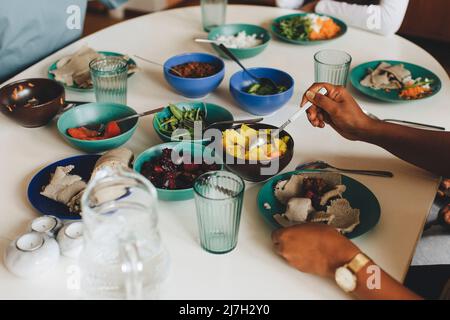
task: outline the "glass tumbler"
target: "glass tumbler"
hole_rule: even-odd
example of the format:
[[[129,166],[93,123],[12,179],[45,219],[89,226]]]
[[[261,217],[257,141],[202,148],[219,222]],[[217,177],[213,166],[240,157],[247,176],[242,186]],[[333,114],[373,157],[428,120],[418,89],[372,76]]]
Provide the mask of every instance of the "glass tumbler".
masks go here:
[[[206,32],[209,32],[213,28],[221,25],[225,23],[226,16],[226,12],[227,0],[201,0],[202,17],[203,27]]]
[[[127,99],[128,64],[126,60],[121,57],[113,56],[108,56],[104,57],[98,58],[90,62],[90,70],[97,102],[108,102],[126,105]]]
[[[201,246],[208,252],[218,254],[230,252],[236,247],[240,222],[242,207],[245,185],[244,181],[238,176],[232,173],[224,171],[212,171],[199,176],[194,183],[194,189],[199,233]]]
[[[330,83],[336,85],[346,86],[348,77],[349,70],[352,58],[349,54],[343,51],[337,50],[323,50],[318,52],[314,55],[315,65],[315,82]]]

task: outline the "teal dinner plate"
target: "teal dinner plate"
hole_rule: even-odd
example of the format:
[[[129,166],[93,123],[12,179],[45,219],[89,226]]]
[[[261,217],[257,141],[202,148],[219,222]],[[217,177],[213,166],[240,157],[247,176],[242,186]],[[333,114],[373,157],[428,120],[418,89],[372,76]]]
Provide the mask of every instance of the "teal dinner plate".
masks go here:
[[[354,238],[366,233],[376,226],[380,218],[381,211],[379,203],[375,195],[365,186],[361,183],[347,176],[342,175],[342,183],[346,186],[346,190],[343,196],[349,201],[352,207],[360,209],[360,223],[351,233],[345,234],[349,238]],[[274,194],[274,189],[278,181],[288,179],[291,175],[301,173],[314,172],[314,170],[307,171],[299,170],[277,175],[263,185],[257,196],[257,204],[260,213],[266,222],[274,229],[283,228],[272,216],[276,214],[283,214],[287,208],[277,200]]]
[[[279,26],[280,22],[287,19],[290,19],[297,16],[305,16],[309,13],[294,13],[296,14],[291,14],[279,17],[272,21],[271,28],[272,33],[278,38],[286,42],[299,45],[312,45],[325,43],[336,39],[344,35],[347,31],[347,26],[344,22],[339,19],[326,15],[318,14],[316,15],[322,16],[326,16],[332,19],[336,24],[340,26],[341,30],[340,33],[333,38],[325,40],[298,40],[290,39],[283,35],[281,33]]]
[[[438,93],[442,87],[441,81],[437,75],[430,71],[420,66],[406,62],[391,60],[377,60],[365,63],[364,63],[357,66],[352,69],[350,75],[350,79],[353,86],[362,93],[368,96],[382,101],[391,102],[407,102],[421,100],[432,96]],[[413,80],[419,77],[432,79],[433,83],[430,85],[433,92],[419,99],[409,100],[399,97],[400,90],[377,90],[367,87],[362,86],[360,83],[368,73],[370,69],[374,69],[382,62],[386,62],[392,65],[403,64],[405,68],[411,71]]]
[[[64,87],[75,91],[84,92],[88,92],[93,91],[93,88],[81,88],[79,87],[75,84],[71,86],[65,85],[67,84],[61,83],[65,86]],[[48,69],[48,78],[54,80],[55,80],[55,76],[49,71],[54,71],[57,67],[56,66],[59,60],[53,63]],[[123,54],[114,52],[104,51],[99,51],[97,52],[106,56],[124,56]],[[137,65],[135,61],[134,60],[130,58],[128,62],[129,67],[131,65],[135,66]],[[128,77],[132,76],[135,73],[129,73]]]

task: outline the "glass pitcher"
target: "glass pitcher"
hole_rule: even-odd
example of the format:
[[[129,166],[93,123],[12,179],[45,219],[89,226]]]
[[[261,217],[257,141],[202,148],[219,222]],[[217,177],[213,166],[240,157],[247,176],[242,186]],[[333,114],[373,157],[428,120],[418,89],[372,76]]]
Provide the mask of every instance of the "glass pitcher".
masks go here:
[[[98,171],[88,185],[81,200],[84,229],[84,247],[79,259],[79,264],[81,271],[81,287],[84,297],[98,299],[151,299],[158,298],[159,288],[168,271],[168,255],[162,244],[157,227],[157,216],[156,207],[157,199],[155,187],[141,175],[128,169],[107,167]]]

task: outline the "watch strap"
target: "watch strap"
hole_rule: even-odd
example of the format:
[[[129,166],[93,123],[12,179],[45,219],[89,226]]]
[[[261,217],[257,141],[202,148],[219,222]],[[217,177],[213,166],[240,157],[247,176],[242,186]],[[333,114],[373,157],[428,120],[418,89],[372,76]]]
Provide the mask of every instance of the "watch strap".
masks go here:
[[[358,272],[370,262],[370,258],[369,258],[365,255],[362,253],[358,253],[346,266],[356,275]]]

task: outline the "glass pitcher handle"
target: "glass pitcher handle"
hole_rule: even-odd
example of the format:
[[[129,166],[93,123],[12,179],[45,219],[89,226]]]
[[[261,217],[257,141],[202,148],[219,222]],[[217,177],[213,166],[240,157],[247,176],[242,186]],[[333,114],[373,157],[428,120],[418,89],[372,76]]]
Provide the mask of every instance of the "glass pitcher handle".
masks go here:
[[[128,241],[123,243],[121,248],[122,254],[122,271],[124,274],[125,281],[126,299],[131,300],[137,300],[142,299],[143,283],[142,277],[143,269],[143,264],[141,259],[136,241]]]

